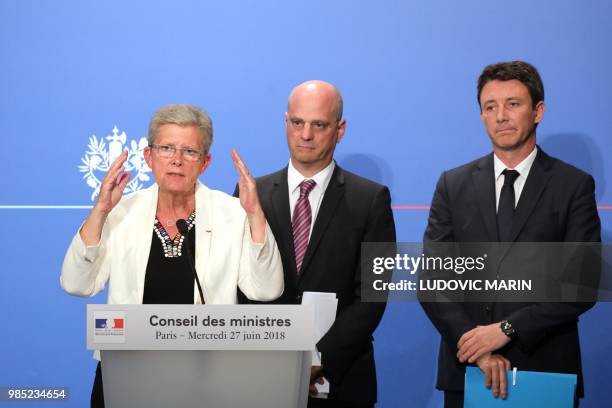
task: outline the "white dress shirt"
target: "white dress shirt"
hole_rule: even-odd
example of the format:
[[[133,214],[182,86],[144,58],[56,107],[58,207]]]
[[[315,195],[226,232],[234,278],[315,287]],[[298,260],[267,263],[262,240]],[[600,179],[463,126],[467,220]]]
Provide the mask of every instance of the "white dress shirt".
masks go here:
[[[331,177],[335,168],[335,163],[333,159],[329,165],[310,178],[305,177],[295,168],[290,159],[288,167],[288,178],[287,176],[289,194],[290,212],[292,219],[295,207],[300,195],[300,185],[304,180],[309,179],[314,180],[316,184],[308,196],[312,215],[309,236],[309,241],[313,228],[323,197],[326,189],[331,179]]]
[[[309,179],[314,180],[316,184],[308,196],[312,214],[309,235],[309,241],[312,234],[314,224],[323,198],[327,187],[328,186],[335,168],[335,162],[332,160],[330,164],[310,178],[305,177],[295,168],[290,159],[288,167],[288,174],[287,178],[289,195],[290,211],[292,219],[294,210],[300,195],[300,185],[304,180]],[[322,386],[318,384],[316,385],[319,392],[315,398],[327,398],[329,390],[329,384],[326,378],[324,377],[325,382]],[[316,347],[313,353],[313,365],[320,365],[322,356]]]
[[[536,146],[531,153],[521,162],[511,170],[515,170],[519,172],[519,178],[518,176],[514,183],[515,201],[515,209],[518,204],[519,199],[526,181],[529,173],[537,154],[538,150]],[[508,168],[494,153],[494,171],[496,195],[496,212],[498,208],[501,191],[504,184],[505,176],[501,173]]]

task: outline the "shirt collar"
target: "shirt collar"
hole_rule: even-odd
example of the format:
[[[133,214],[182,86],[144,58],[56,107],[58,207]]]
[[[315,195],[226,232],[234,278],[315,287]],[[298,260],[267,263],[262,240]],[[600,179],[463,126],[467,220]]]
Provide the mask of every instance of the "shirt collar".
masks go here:
[[[313,179],[316,183],[314,189],[319,189],[324,192],[328,184],[335,168],[335,162],[336,161],[332,160],[329,165],[308,179]],[[307,178],[302,175],[293,165],[290,159],[288,167],[288,188],[290,193],[293,193],[297,188],[299,191],[299,186],[301,182]]]
[[[538,150],[537,145],[528,156],[516,166],[515,165],[514,170],[518,171],[521,177],[527,177],[528,174],[535,160]],[[494,153],[494,170],[495,180],[498,180],[501,176],[503,171],[508,168]]]

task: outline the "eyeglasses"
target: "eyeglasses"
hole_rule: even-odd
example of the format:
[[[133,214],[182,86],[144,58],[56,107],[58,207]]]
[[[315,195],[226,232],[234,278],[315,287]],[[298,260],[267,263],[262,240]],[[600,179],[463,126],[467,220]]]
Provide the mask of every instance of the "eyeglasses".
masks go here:
[[[319,120],[315,120],[308,122],[304,121],[303,119],[297,118],[289,118],[288,120],[291,127],[295,130],[301,130],[305,128],[306,123],[310,124],[310,127],[316,132],[323,132],[330,128],[334,124],[340,123],[338,120],[332,122],[328,122]]]
[[[170,145],[154,144],[150,144],[149,147],[155,149],[160,157],[165,158],[172,158],[176,155],[177,150],[181,152],[182,156],[185,160],[192,161],[197,161],[206,153],[188,147],[182,148],[177,149],[177,147]]]

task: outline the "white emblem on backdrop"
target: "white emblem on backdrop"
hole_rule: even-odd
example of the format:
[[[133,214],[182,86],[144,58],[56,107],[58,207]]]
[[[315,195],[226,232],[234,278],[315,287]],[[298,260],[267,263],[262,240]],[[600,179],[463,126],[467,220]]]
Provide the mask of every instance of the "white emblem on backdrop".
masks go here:
[[[101,182],[113,161],[119,156],[124,149],[128,149],[128,158],[124,166],[126,171],[131,173],[131,178],[125,189],[124,194],[131,193],[139,190],[144,187],[143,182],[149,181],[150,177],[147,173],[152,172],[144,160],[143,150],[148,144],[147,139],[143,136],[137,141],[132,139],[128,145],[126,145],[127,137],[125,131],[120,133],[116,126],[112,130],[113,134],[98,139],[94,133],[89,139],[88,150],[81,159],[82,165],[78,166],[80,172],[84,173],[83,177],[86,181],[87,185],[93,189],[91,199],[93,202],[99,193]],[[108,140],[108,144],[104,141]]]

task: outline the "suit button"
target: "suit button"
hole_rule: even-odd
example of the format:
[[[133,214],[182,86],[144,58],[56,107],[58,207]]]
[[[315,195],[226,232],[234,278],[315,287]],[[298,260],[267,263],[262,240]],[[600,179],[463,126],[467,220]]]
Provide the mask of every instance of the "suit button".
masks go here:
[[[486,312],[489,313],[491,312],[491,308],[488,306],[486,306],[485,309]]]
[[[296,297],[296,301],[297,303],[301,303],[302,295],[297,295]]]

